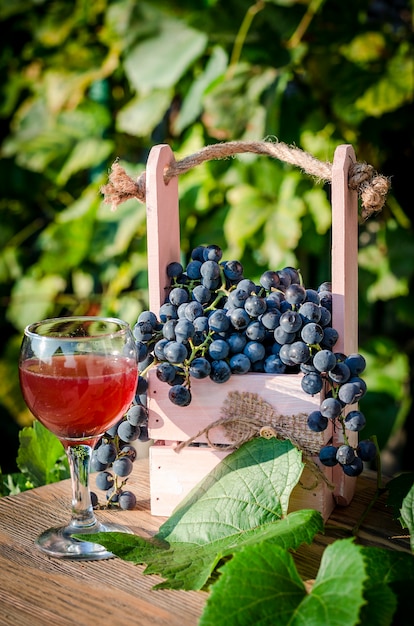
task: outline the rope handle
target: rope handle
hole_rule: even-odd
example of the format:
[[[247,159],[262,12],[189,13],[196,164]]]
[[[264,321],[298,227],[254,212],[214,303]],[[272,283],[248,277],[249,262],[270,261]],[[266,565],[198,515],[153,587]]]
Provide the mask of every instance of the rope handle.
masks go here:
[[[178,161],[174,159],[164,173],[164,178],[166,185],[173,178],[185,173],[202,163],[209,160],[222,159],[243,153],[251,153],[269,156],[300,168],[306,173],[324,182],[332,182],[332,163],[321,161],[304,151],[294,146],[289,146],[283,142],[261,141],[248,142],[244,141],[232,141],[205,146],[197,152]],[[348,184],[349,188],[356,191],[361,201],[361,219],[365,220],[382,210],[389,190],[391,186],[389,178],[376,172],[370,164],[354,162],[350,165]],[[105,203],[110,204],[115,211],[119,204],[133,198],[144,204],[146,200],[146,176],[144,172],[135,180],[130,177],[116,160],[112,166],[109,175],[109,182],[101,188]]]

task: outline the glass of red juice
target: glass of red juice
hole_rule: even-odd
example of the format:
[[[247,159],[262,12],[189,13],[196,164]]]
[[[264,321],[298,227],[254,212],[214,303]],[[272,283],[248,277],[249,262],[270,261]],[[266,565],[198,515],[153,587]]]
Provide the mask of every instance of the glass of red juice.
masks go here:
[[[59,438],[65,449],[69,462],[72,486],[72,516],[67,525],[46,530],[36,539],[36,545],[49,556],[74,559],[92,560],[109,558],[113,555],[102,546],[92,541],[82,540],[73,536],[108,531],[131,532],[127,528],[118,524],[98,522],[91,503],[89,480],[91,453],[99,438],[121,418],[129,407],[135,395],[138,376],[138,356],[135,340],[128,324],[120,319],[84,316],[49,319],[31,324],[25,329],[19,359],[19,373],[21,389],[26,403],[35,418]]]

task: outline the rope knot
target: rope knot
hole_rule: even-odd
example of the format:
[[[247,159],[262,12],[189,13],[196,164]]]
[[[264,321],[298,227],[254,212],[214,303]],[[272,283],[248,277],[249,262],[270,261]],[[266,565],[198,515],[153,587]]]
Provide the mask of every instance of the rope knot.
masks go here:
[[[361,198],[362,207],[361,212],[361,217],[364,221],[370,217],[375,213],[381,211],[385,203],[386,197],[391,185],[390,181],[387,177],[378,174],[371,165],[364,163],[355,163],[350,166],[348,183],[350,188],[358,192]]]

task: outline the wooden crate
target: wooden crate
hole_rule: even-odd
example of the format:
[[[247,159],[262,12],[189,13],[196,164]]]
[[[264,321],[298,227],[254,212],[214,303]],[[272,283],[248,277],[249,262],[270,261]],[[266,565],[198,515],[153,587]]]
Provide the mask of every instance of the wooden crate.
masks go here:
[[[188,439],[220,417],[220,411],[229,393],[240,390],[257,394],[271,405],[281,415],[303,414],[303,430],[309,431],[306,424],[306,415],[318,408],[321,400],[319,394],[313,397],[303,392],[300,385],[301,375],[286,374],[274,375],[250,373],[240,376],[233,376],[225,384],[216,384],[207,379],[192,381],[192,403],[187,407],[177,407],[168,400],[168,386],[157,379],[155,371],[151,370],[148,375],[149,436],[155,441],[149,452],[150,461],[151,511],[153,515],[169,516],[184,497],[219,461],[229,454],[229,450],[212,448],[206,445],[199,447],[185,447],[178,453],[175,449],[177,444]],[[358,302],[357,237],[358,231],[357,194],[348,188],[348,171],[356,156],[351,145],[341,145],[336,149],[332,169],[332,222],[331,275],[333,303],[332,324],[340,336],[334,350],[348,354],[358,351]],[[178,182],[176,177],[165,184],[164,173],[174,157],[169,145],[157,145],[150,151],[146,171],[146,186],[149,306],[157,314],[168,292],[169,280],[166,273],[167,264],[181,259],[180,244]],[[345,475],[339,466],[331,468],[321,467],[327,480],[315,481],[315,474],[305,467],[300,484],[295,489],[290,500],[290,509],[313,508],[320,511],[326,520],[336,504],[347,505],[352,500],[356,479]],[[321,446],[330,442],[334,445],[342,444],[342,432],[329,426],[323,433],[315,434]],[[215,444],[223,444],[227,442],[224,432],[218,427],[211,436]],[[357,444],[357,433],[348,433],[352,446]],[[194,441],[205,445],[206,440],[203,434]],[[334,491],[328,487],[327,481],[335,485]]]

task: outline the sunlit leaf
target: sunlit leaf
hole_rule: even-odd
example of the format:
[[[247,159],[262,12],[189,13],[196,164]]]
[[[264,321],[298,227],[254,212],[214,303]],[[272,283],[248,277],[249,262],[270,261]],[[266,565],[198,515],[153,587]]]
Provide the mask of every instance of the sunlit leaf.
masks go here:
[[[200,56],[206,47],[207,39],[205,34],[192,28],[187,27],[184,22],[167,18],[160,15],[158,36],[150,37],[137,44],[129,53],[125,61],[125,71],[131,84],[138,92],[143,94],[153,89],[166,89],[173,86],[192,62]]]
[[[123,108],[118,112],[116,124],[118,131],[127,133],[134,136],[145,136],[150,134],[157,125],[164,115],[171,103],[173,93],[171,89],[157,89],[143,95],[137,95]]]

